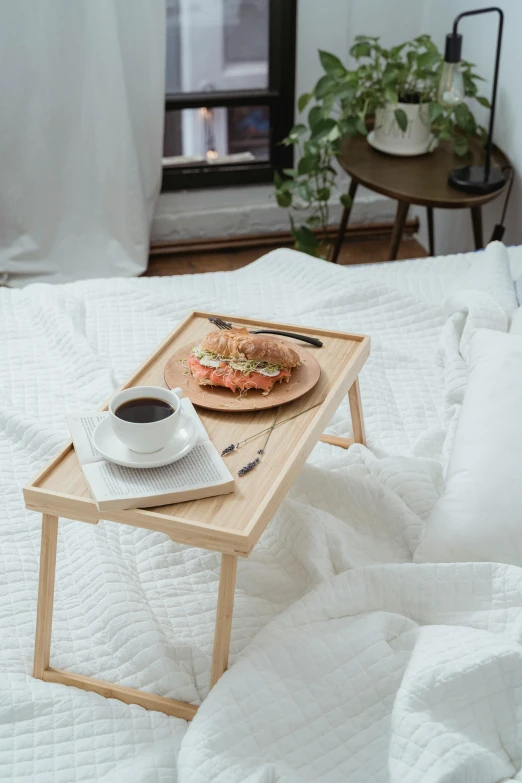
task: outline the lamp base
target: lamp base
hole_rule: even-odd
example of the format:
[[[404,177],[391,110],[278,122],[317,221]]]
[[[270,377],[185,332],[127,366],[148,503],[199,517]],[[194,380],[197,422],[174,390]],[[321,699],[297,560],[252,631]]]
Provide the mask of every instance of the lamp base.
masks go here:
[[[448,177],[448,184],[455,189],[472,194],[478,195],[482,195],[490,193],[502,188],[506,180],[505,176],[500,168],[496,166],[491,167],[486,181],[485,176],[485,166],[472,166],[468,165],[450,170]]]

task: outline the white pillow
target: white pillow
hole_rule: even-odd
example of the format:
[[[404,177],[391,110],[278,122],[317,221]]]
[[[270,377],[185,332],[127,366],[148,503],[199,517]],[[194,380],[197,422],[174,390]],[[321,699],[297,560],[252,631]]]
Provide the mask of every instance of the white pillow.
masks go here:
[[[448,291],[448,296],[459,291],[477,290],[485,292],[494,298],[506,312],[508,316],[514,312],[519,304],[510,268],[510,257],[506,248],[501,242],[496,241],[490,243],[485,249],[474,254],[470,267],[460,275],[456,276]]]
[[[437,502],[427,523],[424,536],[414,555],[414,562],[493,561],[522,566],[522,336],[481,329],[472,336],[470,343],[470,373],[442,495]]]

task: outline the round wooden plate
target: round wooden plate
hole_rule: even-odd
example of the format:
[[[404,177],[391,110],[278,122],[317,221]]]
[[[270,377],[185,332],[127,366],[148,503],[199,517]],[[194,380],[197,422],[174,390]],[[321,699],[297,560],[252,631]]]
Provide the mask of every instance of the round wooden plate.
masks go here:
[[[261,390],[251,389],[241,399],[237,399],[238,395],[223,387],[200,386],[188,371],[186,361],[190,354],[193,344],[180,349],[170,357],[165,367],[164,374],[166,385],[170,388],[181,387],[193,404],[207,409],[234,412],[242,412],[272,408],[292,401],[302,396],[312,389],[318,381],[321,373],[320,365],[310,351],[292,342],[292,346],[300,355],[301,365],[293,370],[289,381],[276,384],[268,395],[264,396]]]

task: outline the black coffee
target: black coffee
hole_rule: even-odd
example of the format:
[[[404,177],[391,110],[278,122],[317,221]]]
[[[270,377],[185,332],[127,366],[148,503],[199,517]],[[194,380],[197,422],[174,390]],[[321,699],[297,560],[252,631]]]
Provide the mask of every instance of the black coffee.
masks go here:
[[[155,398],[139,398],[125,401],[116,409],[115,414],[119,419],[134,423],[149,423],[159,421],[168,417],[174,413],[174,409],[168,402]]]

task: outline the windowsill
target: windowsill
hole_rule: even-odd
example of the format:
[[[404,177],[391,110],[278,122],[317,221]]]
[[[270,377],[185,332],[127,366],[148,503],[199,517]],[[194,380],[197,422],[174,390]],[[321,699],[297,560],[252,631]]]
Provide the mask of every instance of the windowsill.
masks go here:
[[[152,225],[151,240],[161,242],[195,239],[203,239],[287,231],[289,227],[288,212],[278,207],[274,194],[273,185],[262,185],[167,192],[161,193],[157,201]],[[395,214],[395,202],[360,187],[350,218],[354,224],[393,221]],[[330,203],[331,224],[338,223],[343,212],[337,196]]]

